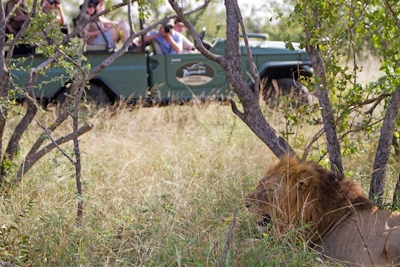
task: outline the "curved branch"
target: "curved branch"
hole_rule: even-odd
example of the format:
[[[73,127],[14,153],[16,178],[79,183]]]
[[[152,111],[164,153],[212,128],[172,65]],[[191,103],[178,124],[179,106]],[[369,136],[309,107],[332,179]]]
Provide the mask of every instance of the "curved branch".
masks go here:
[[[313,136],[311,140],[307,145],[303,154],[302,159],[302,160],[306,160],[307,157],[311,149],[313,144],[325,133],[324,128],[323,126],[321,129],[319,129],[317,133]]]
[[[171,6],[174,10],[181,22],[182,21],[183,22],[193,38],[195,46],[205,57],[220,64],[226,64],[224,63],[224,59],[222,56],[218,55],[212,53],[204,47],[203,43],[200,38],[196,30],[193,25],[193,24],[185,17],[191,13],[187,12],[184,12],[180,6],[173,0],[169,0],[169,2]],[[211,0],[206,0],[204,4],[195,10],[199,10],[205,8],[209,4]]]
[[[36,83],[38,76],[35,72],[29,72],[26,80],[25,87],[26,92],[27,96],[27,109],[25,114],[16,127],[14,131],[11,136],[7,146],[3,160],[13,160],[23,133],[25,132],[34,118],[36,114],[38,109],[35,95],[34,90],[34,84]],[[3,166],[1,169],[1,176],[4,172]]]
[[[199,37],[192,24],[186,18],[184,13],[175,0],[169,0],[170,4],[180,19],[189,30],[194,40],[199,51],[207,58],[216,62],[222,66],[236,94],[239,98],[244,111],[240,112],[235,103],[231,99],[232,108],[233,112],[266,144],[277,157],[279,157],[286,153],[291,153],[295,154],[293,150],[285,140],[269,125],[261,111],[258,101],[259,94],[250,88],[245,78],[241,68],[241,57],[239,43],[239,24],[241,19],[240,12],[236,0],[225,0],[227,22],[226,33],[227,38],[226,53],[225,57],[215,55],[206,49],[204,47]]]
[[[18,171],[17,175],[14,180],[13,182],[20,182],[24,173],[25,173],[41,158],[52,150],[60,145],[69,141],[73,139],[75,135],[80,136],[89,131],[92,129],[92,125],[85,125],[78,129],[77,133],[71,133],[56,140],[55,140],[33,155],[28,158],[28,156],[25,160]],[[62,151],[61,148],[60,151]]]

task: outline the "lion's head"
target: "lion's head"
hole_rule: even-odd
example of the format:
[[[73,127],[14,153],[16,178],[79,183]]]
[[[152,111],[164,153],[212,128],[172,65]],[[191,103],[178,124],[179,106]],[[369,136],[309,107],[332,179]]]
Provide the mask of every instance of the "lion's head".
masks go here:
[[[260,231],[265,232],[267,224],[272,221],[276,222],[279,228],[285,229],[292,226],[296,227],[302,225],[307,224],[313,232],[318,231],[321,235],[324,230],[341,217],[348,212],[350,208],[371,208],[372,204],[368,199],[363,196],[363,191],[360,186],[346,178],[334,172],[329,171],[312,161],[302,161],[293,155],[287,154],[270,167],[266,172],[265,177],[260,180],[256,189],[245,197],[245,205],[258,219],[258,227]]]

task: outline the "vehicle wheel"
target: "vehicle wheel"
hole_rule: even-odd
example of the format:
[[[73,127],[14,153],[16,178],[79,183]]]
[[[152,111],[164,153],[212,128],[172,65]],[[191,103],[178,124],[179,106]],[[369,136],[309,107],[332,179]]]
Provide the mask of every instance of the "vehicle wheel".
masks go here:
[[[273,80],[261,83],[262,93],[264,100],[268,103],[266,104],[275,105],[279,102],[279,98],[283,96],[293,100],[293,104],[296,106],[307,104],[312,105],[314,104],[312,95],[308,89],[304,84],[299,81],[295,80],[291,78],[281,78],[279,79]]]
[[[90,88],[86,88],[84,94],[83,93],[83,98],[87,98],[85,99],[92,104],[94,104],[98,107],[101,107],[110,104],[111,102],[110,98],[108,96],[101,87],[95,84],[90,84]]]
[[[101,87],[95,84],[90,84],[90,87],[86,88],[85,87],[85,91],[82,96],[82,101],[96,107],[101,107],[111,103],[111,100]],[[65,104],[67,98],[66,94],[70,94],[70,87],[66,87],[57,95],[56,99],[58,108],[62,108]]]

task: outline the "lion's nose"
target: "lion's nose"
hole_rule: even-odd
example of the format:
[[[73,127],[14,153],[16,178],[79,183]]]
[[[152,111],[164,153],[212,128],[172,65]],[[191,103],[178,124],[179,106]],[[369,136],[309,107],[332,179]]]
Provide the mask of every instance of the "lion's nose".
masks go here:
[[[249,203],[245,203],[246,208],[250,208],[251,206],[251,204]]]

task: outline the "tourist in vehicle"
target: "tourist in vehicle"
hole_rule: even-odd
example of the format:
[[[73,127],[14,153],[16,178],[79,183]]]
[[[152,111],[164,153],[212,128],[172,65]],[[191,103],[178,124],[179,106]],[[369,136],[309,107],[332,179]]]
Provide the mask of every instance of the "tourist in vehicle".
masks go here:
[[[28,6],[26,5],[25,0],[22,0],[11,15],[8,20],[5,24],[5,33],[8,34],[16,35],[20,30],[24,21],[28,18],[29,10]],[[22,55],[30,54],[34,51],[33,47],[28,44],[17,44],[13,51],[14,56],[17,54]],[[19,0],[9,0],[2,5],[4,10],[5,16],[9,15],[13,8],[18,4]],[[7,41],[7,36],[6,39]]]
[[[86,25],[84,29],[86,37],[88,38],[87,43],[91,45],[95,45],[99,46],[104,45],[108,45],[108,49],[112,49],[116,48],[116,44],[119,39],[119,35],[117,29],[111,25],[107,23],[103,23],[97,18]],[[97,4],[95,0],[90,0],[86,8],[86,17],[90,17],[96,14],[96,6]]]
[[[11,34],[17,34],[20,30],[23,23],[28,17],[29,10],[24,0],[22,0],[18,7],[17,6],[14,12],[9,18],[5,25],[6,27],[6,33]],[[18,3],[18,0],[10,0],[6,2],[5,2],[3,7],[5,14],[6,17]]]
[[[41,10],[45,13],[49,14],[53,14],[55,16],[57,24],[61,27],[61,31],[66,34],[68,34],[68,25],[66,22],[65,16],[60,0],[42,0],[41,3]]]
[[[175,24],[173,18],[166,23],[161,26],[158,31],[153,31],[148,35],[144,36],[144,42],[151,42],[155,40],[159,46],[163,54],[174,54],[182,52],[183,48],[182,39],[182,35],[173,29]]]
[[[182,47],[184,52],[191,52],[195,50],[195,47],[193,43],[183,34],[185,30],[185,26],[184,23],[179,20],[179,18],[176,18],[174,22],[174,30],[182,35]]]
[[[114,21],[107,19],[104,15],[99,17],[100,22],[104,25],[109,28],[112,27],[116,28],[118,34],[119,33],[120,34],[119,38],[125,43],[125,41],[129,38],[130,34],[130,28],[128,23],[124,21]],[[105,10],[105,1],[103,0],[96,0],[96,11],[97,13],[101,12]]]

